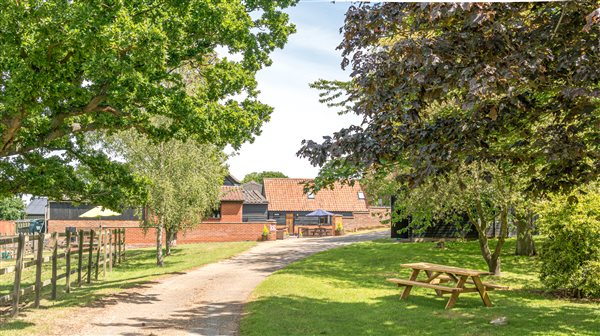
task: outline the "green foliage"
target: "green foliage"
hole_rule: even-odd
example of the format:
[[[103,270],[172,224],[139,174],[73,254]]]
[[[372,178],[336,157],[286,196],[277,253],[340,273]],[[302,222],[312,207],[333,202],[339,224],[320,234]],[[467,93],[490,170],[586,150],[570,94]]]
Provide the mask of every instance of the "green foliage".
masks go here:
[[[14,220],[23,219],[25,214],[25,206],[21,198],[16,196],[8,197],[0,199],[0,220]]]
[[[294,29],[282,9],[295,4],[296,0],[248,0],[218,1],[204,0],[148,2],[144,0],[99,2],[50,0],[46,1],[4,1],[0,13],[0,169],[0,195],[27,193],[97,203],[117,209],[127,198],[141,194],[140,182],[122,165],[103,154],[86,140],[85,134],[91,131],[103,131],[110,134],[132,128],[155,141],[165,141],[174,138],[237,148],[260,133],[261,124],[269,118],[272,108],[257,100],[256,71],[271,64],[269,54],[284,45]],[[217,47],[236,56],[236,60],[218,56]],[[171,120],[169,124],[157,125],[152,122],[158,116]]]
[[[600,297],[600,193],[597,187],[588,189],[586,194],[577,195],[576,199],[563,196],[553,196],[547,201],[540,204],[538,208],[540,229],[548,238],[543,245],[540,253],[542,282],[551,289],[567,290],[570,295]]]
[[[252,181],[256,182],[260,184],[264,184],[263,183],[264,178],[285,178],[289,177],[287,176],[281,172],[277,171],[264,171],[262,172],[253,172],[246,175],[242,181],[242,183],[246,183]]]
[[[149,226],[156,226],[159,221],[167,232],[175,233],[198,225],[207,214],[218,206],[220,198],[220,187],[227,172],[224,162],[226,156],[216,146],[206,144],[202,145],[192,141],[171,140],[167,142],[156,143],[145,137],[131,131],[118,134],[107,140],[107,147],[126,161],[126,165],[135,173],[148,181],[148,198],[145,204],[149,212],[148,220],[144,225]]]
[[[428,177],[454,174],[461,166],[472,163],[491,164],[502,168],[517,167],[528,191],[543,193],[548,190],[566,191],[595,179],[600,175],[600,165],[595,165],[600,148],[598,84],[600,80],[598,41],[599,35],[597,1],[534,3],[449,3],[424,4],[379,2],[351,6],[347,12],[341,45],[343,68],[351,68],[351,82],[319,81],[312,86],[321,90],[321,101],[362,117],[363,123],[342,129],[320,142],[306,140],[298,154],[309,159],[312,164],[323,167],[318,179],[327,181],[333,176],[358,175],[391,163],[407,167],[400,177],[411,186],[423,183]],[[587,26],[582,18],[589,14]]]

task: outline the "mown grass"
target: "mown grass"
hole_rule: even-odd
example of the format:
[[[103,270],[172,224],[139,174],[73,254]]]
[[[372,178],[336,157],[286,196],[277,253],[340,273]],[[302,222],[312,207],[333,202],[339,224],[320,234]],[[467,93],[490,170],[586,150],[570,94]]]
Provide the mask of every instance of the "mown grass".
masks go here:
[[[89,285],[85,284],[81,287],[74,287],[69,295],[64,292],[65,279],[59,280],[57,300],[49,300],[50,294],[50,287],[45,287],[40,309],[31,308],[32,296],[26,297],[27,304],[18,318],[9,318],[5,316],[0,318],[0,335],[9,335],[13,336],[37,334],[47,334],[51,332],[53,320],[59,317],[63,317],[73,312],[75,308],[88,305],[101,298],[128,288],[139,286],[146,286],[159,277],[170,274],[177,274],[210,263],[233,256],[255,245],[255,242],[237,242],[233,243],[210,243],[181,245],[173,249],[172,255],[166,258],[164,267],[160,268],[155,266],[155,250],[151,248],[131,250],[127,250],[127,258],[120,266],[114,267],[112,273],[107,273],[106,280],[102,281],[102,275],[99,276],[100,281],[94,281]],[[6,279],[1,279],[0,288],[7,288]],[[71,279],[76,281],[76,273]],[[71,264],[76,265],[75,258]],[[8,314],[8,308],[3,313]]]
[[[502,259],[503,277],[487,277],[487,281],[511,286],[510,291],[494,291],[489,294],[495,307],[485,308],[476,293],[462,294],[453,310],[443,310],[448,297],[438,298],[432,289],[414,288],[408,300],[399,301],[400,289],[384,280],[388,277],[408,278],[410,270],[399,268],[400,263],[423,261],[486,270],[476,242],[460,242],[446,243],[447,249],[437,249],[434,243],[397,243],[389,240],[371,241],[323,252],[293,264],[277,272],[260,285],[253,294],[253,300],[247,307],[247,314],[241,324],[241,335],[431,335],[600,335],[600,304],[557,299],[543,293],[537,276],[538,262],[536,258],[512,256],[514,241],[509,241]],[[498,317],[507,317],[507,325],[495,326],[489,322]]]

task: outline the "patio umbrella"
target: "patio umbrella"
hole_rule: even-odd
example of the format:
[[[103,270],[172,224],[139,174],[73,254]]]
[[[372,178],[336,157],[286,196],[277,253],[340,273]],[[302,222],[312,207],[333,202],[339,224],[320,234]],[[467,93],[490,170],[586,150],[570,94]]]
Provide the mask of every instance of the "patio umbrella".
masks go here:
[[[97,218],[104,217],[118,216],[121,214],[108,209],[104,208],[100,206],[95,207],[79,216],[79,217],[84,218],[94,218],[99,217]]]
[[[308,217],[326,217],[333,216],[334,214],[330,212],[320,209],[318,209],[306,215]],[[319,224],[320,226],[320,221]]]

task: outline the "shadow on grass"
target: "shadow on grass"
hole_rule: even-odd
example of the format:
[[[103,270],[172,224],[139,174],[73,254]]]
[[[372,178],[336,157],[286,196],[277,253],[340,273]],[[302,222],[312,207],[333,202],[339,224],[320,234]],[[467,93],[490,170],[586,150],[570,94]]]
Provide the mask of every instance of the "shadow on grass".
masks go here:
[[[461,297],[456,309],[444,310],[446,299],[431,295],[410,296],[408,300],[400,301],[398,295],[383,296],[375,298],[368,303],[360,302],[340,302],[295,296],[287,297],[273,296],[260,299],[251,303],[247,309],[249,316],[242,321],[241,334],[246,336],[263,335],[407,335],[415,334],[426,335],[442,334],[463,335],[525,335],[535,333],[543,335],[553,333],[571,334],[575,331],[583,335],[593,335],[598,333],[598,317],[593,316],[589,307],[570,306],[549,308],[525,306],[517,301],[503,301],[503,307],[482,308],[479,297]],[[507,317],[508,323],[502,326],[490,325],[490,320],[501,316]]]
[[[34,326],[34,323],[17,320],[6,320],[0,319],[0,322],[2,330],[6,330],[8,331],[13,330],[13,331],[25,329],[29,327]]]
[[[353,286],[357,285],[375,288],[383,288],[389,285],[384,281],[386,277],[408,277],[411,270],[399,267],[402,263],[423,262],[428,262],[474,269],[487,270],[487,266],[480,255],[478,244],[474,241],[457,243],[453,242],[447,243],[445,249],[436,248],[434,243],[399,243],[388,240],[379,240],[343,247],[315,255],[306,261],[300,261],[280,270],[278,274],[304,275],[339,280],[341,285]],[[508,241],[504,248],[505,253],[502,257],[503,277],[486,277],[489,281],[500,284],[506,284],[512,287],[525,288],[537,288],[541,285],[537,279],[537,258],[527,257],[518,257],[511,254],[514,249],[514,241]]]

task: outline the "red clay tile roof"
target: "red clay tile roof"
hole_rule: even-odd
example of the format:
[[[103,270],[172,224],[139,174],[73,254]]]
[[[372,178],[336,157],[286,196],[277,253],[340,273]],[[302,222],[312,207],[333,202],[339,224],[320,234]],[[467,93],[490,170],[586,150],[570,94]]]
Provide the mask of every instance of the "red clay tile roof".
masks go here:
[[[244,197],[243,190],[241,186],[221,186],[221,201],[244,201]]]
[[[366,200],[358,198],[358,192],[363,190],[357,181],[353,186],[343,185],[336,183],[333,190],[324,189],[315,194],[314,199],[309,199],[307,195],[303,193],[303,186],[305,182],[313,180],[311,179],[285,178],[265,178],[263,183],[264,187],[265,195],[269,203],[268,208],[269,211],[313,211],[318,209],[322,209],[328,211],[349,212],[368,211]]]

